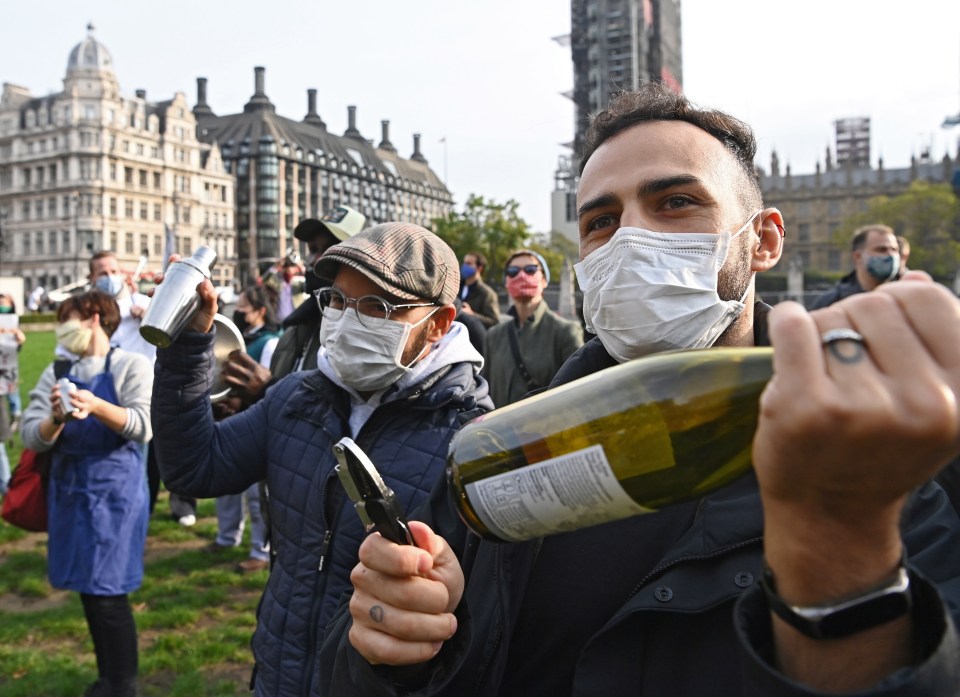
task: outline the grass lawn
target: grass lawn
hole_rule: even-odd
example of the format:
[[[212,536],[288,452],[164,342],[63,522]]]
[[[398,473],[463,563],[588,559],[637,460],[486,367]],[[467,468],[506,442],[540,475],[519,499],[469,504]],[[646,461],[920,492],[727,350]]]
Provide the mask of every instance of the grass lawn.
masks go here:
[[[183,528],[170,518],[166,492],[162,492],[150,524],[147,545],[145,579],[142,588],[130,595],[139,632],[141,697],[232,697],[250,694],[247,688],[252,664],[249,643],[255,624],[255,610],[268,572],[240,575],[233,568],[246,557],[247,544],[220,554],[203,551],[217,534],[213,500],[201,501],[196,527]],[[78,594],[52,589],[46,579],[46,534],[24,532],[0,520],[0,693],[6,697],[78,697],[96,677],[95,659]],[[55,340],[52,331],[29,332],[19,359],[24,407],[41,371],[51,362]],[[17,435],[7,447],[14,464],[22,446]]]

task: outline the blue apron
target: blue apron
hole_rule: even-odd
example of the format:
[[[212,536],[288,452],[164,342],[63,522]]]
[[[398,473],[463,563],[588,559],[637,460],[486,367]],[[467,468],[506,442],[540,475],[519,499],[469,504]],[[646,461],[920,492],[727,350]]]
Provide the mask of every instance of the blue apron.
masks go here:
[[[49,525],[48,558],[48,576],[53,587],[94,595],[121,595],[137,589],[142,582],[144,550],[149,516],[147,486],[140,444],[126,439],[103,424],[94,416],[66,423],[54,449],[48,492]],[[69,374],[69,378],[80,389],[86,389],[107,402],[120,405],[110,370],[111,350],[106,359],[104,372],[94,377],[88,384]]]

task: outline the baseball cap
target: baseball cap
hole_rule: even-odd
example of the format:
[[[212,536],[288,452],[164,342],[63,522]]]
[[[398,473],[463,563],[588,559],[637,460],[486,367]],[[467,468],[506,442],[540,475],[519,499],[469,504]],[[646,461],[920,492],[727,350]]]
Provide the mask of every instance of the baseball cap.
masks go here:
[[[327,250],[316,264],[315,273],[322,279],[332,282],[341,263],[362,273],[374,283],[399,299],[410,300],[424,299],[440,304],[451,304],[458,294],[460,282],[459,263],[453,250],[438,236],[426,229],[415,224],[399,222],[388,222],[372,226]]]
[[[338,206],[328,211],[321,219],[308,218],[301,221],[294,230],[294,235],[297,239],[308,242],[323,230],[330,232],[337,240],[341,242],[360,232],[366,222],[366,217],[358,211],[347,206]]]

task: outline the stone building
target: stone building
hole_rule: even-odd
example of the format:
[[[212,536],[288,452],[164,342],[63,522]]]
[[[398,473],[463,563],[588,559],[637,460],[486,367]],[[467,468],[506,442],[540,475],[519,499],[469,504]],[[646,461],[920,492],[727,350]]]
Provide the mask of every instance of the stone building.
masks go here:
[[[848,243],[838,244],[834,239],[834,234],[846,218],[867,209],[870,200],[878,196],[896,196],[906,191],[912,182],[950,183],[960,162],[960,152],[954,157],[945,154],[939,162],[928,156],[912,157],[910,167],[886,170],[881,157],[876,166],[857,167],[851,160],[840,166],[835,165],[828,147],[823,168],[818,161],[814,174],[793,175],[789,163],[782,172],[777,154],[772,153],[769,173],[760,171],[760,182],[765,204],[782,210],[787,226],[787,236],[783,257],[777,269],[797,268],[805,271],[836,272],[849,270],[853,264]]]
[[[265,68],[254,68],[254,93],[239,114],[216,116],[207,103],[207,79],[197,78],[197,103],[193,110],[198,123],[198,138],[214,147],[219,146],[226,168],[237,177],[237,230],[241,277],[253,277],[298,244],[292,233],[301,218],[318,217],[340,203],[364,212],[370,224],[392,220],[412,222],[431,229],[433,218],[444,217],[453,209],[453,198],[442,180],[434,173],[420,149],[420,134],[414,134],[410,158],[401,157],[389,134],[389,121],[382,120],[379,144],[364,137],[356,126],[356,107],[348,106],[348,127],[342,136],[331,133],[317,111],[317,91],[307,89],[307,113],[300,122],[279,115],[265,92]]]
[[[36,97],[26,88],[4,82],[0,102],[0,223],[2,235],[0,274],[22,276],[27,291],[40,284],[49,289],[82,281],[87,275],[87,260],[94,251],[115,250],[124,268],[133,270],[143,255],[147,257],[146,271],[161,270],[169,235],[177,252],[188,256],[201,244],[215,248],[220,258],[213,277],[215,285],[231,284],[236,266],[234,178],[225,168],[217,144],[197,140],[196,120],[182,92],[165,101],[148,101],[145,90],[137,90],[134,97],[122,97],[110,54],[94,37],[91,25],[87,37],[70,51],[62,92]]]

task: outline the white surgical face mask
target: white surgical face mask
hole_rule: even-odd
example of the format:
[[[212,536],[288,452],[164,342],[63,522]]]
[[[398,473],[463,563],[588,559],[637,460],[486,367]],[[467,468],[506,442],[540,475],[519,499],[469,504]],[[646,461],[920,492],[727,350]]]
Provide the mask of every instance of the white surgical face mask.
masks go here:
[[[125,283],[124,279],[121,275],[113,274],[103,276],[99,276],[94,283],[94,287],[113,297],[118,296],[125,287]]]
[[[717,290],[718,274],[725,261],[733,239],[750,226],[758,211],[735,234],[725,231],[718,234],[676,233],[653,232],[636,228],[620,228],[604,246],[592,253],[574,267],[583,293],[583,312],[587,329],[598,336],[606,349],[619,363],[654,352],[683,348],[708,348],[743,310],[749,284],[740,300],[720,300]]]
[[[361,324],[354,309],[348,307],[337,320],[330,320],[325,313],[320,332],[320,340],[331,366],[344,384],[360,392],[375,392],[386,388],[401,378],[420,357],[418,356],[406,367],[400,362],[404,348],[411,331],[429,318],[439,307],[414,324],[388,319],[364,318],[373,328]]]

